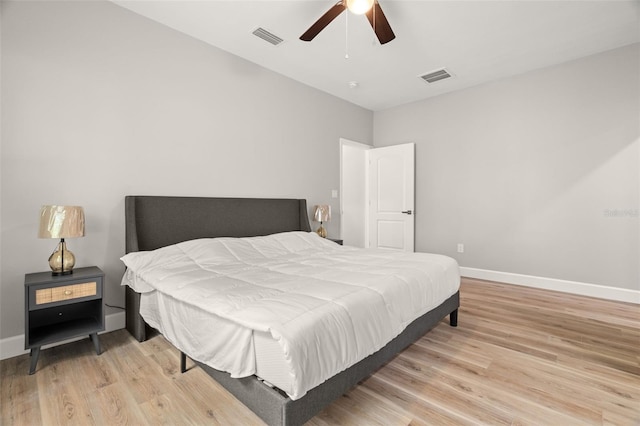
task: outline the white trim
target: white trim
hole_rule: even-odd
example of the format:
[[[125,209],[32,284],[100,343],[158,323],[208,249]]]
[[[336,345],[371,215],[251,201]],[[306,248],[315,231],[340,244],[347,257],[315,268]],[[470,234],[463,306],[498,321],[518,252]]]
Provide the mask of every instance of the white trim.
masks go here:
[[[640,304],[640,290],[633,290],[579,282],[503,272],[465,267],[460,267],[460,272],[462,276],[466,277],[520,285],[581,295],[636,304]]]
[[[25,338],[24,334],[20,335],[2,339],[0,341],[0,360],[2,360],[28,353],[29,351],[24,349]],[[105,331],[100,333],[105,333],[125,328],[125,311],[107,315],[105,318]],[[77,337],[79,338],[70,339],[52,344],[46,345],[41,348],[44,349],[82,339],[85,337]]]
[[[343,197],[345,192],[344,188],[345,170],[345,166],[343,157],[344,151],[344,147],[348,146],[362,150],[364,152],[373,148],[373,146],[362,143],[343,138],[339,138],[339,173],[340,171],[339,180],[339,212],[341,217],[339,225],[339,238],[344,238],[343,232],[344,216],[344,201]],[[364,240],[365,247],[367,247],[368,235],[367,236],[368,222],[367,224],[368,215],[364,215]],[[368,180],[366,175],[363,177],[365,189],[365,205],[368,204],[368,194],[367,190]],[[363,210],[366,206],[362,206]]]

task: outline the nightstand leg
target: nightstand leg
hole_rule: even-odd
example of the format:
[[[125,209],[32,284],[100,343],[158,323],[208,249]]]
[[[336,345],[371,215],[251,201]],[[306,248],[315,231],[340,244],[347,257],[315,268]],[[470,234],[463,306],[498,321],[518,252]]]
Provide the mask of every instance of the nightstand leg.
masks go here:
[[[36,367],[38,360],[40,351],[40,347],[36,347],[31,349],[30,354],[30,364],[29,375],[31,375],[35,373]]]
[[[90,337],[94,344],[94,345],[97,355],[100,355],[101,353],[101,349],[100,344],[97,333],[93,333],[89,335],[91,336]]]

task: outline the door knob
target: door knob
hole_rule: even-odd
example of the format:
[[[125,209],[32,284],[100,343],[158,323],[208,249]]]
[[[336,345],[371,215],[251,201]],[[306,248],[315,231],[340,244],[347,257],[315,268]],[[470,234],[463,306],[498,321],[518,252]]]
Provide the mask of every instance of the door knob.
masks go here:
[[[407,210],[405,211],[400,212],[404,214],[412,215],[412,210]]]

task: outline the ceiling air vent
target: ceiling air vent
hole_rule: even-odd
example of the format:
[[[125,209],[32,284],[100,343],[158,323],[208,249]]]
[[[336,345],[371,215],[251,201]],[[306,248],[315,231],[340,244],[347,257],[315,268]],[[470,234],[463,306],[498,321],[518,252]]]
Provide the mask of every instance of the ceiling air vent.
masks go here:
[[[452,77],[452,74],[448,71],[446,69],[442,68],[425,74],[420,76],[421,79],[428,83],[433,83],[437,81]]]
[[[275,35],[268,31],[263,28],[260,27],[255,30],[251,33],[258,37],[268,42],[273,45],[277,45],[284,41],[283,39]]]

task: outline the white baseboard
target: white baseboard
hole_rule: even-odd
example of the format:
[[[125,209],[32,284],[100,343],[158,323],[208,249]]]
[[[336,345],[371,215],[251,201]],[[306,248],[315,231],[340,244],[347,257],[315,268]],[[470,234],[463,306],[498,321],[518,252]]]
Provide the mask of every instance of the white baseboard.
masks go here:
[[[29,351],[24,349],[25,339],[24,333],[21,335],[15,336],[3,339],[0,340],[0,360],[2,360],[28,353]],[[105,330],[103,333],[114,331],[120,329],[125,328],[125,312],[116,312],[118,313],[110,314],[105,316]],[[44,349],[82,339],[85,337],[79,337],[74,339],[70,339],[41,347]]]
[[[532,287],[563,292],[580,295],[631,303],[640,304],[640,290],[632,290],[586,283],[534,276],[479,269],[466,267],[460,267],[460,272],[462,276],[466,277]]]

